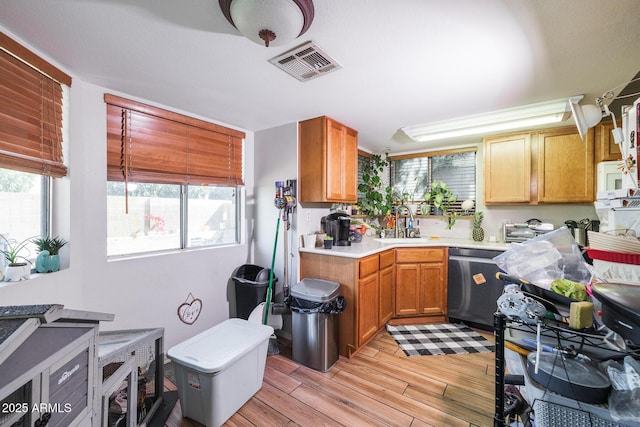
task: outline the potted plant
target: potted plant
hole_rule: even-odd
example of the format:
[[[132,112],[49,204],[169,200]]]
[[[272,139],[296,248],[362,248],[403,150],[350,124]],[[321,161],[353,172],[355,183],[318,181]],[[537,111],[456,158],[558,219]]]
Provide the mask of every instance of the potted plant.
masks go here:
[[[54,272],[60,270],[59,251],[63,246],[67,244],[67,241],[59,237],[51,238],[48,236],[44,237],[35,238],[31,241],[36,245],[39,253],[36,259],[36,271],[40,273]]]
[[[447,184],[442,181],[435,181],[431,183],[429,191],[425,193],[424,198],[434,209],[434,215],[441,215],[446,214],[451,204],[456,201],[456,197],[447,185]]]
[[[358,190],[361,195],[357,203],[360,209],[361,213],[373,218],[377,215],[384,215],[392,210],[392,191],[390,186],[385,186],[381,176],[385,169],[389,164],[389,158],[387,152],[383,155],[375,154],[370,162],[363,166],[362,175],[362,183],[359,184]]]
[[[0,242],[4,248],[0,250],[8,264],[4,272],[4,281],[17,281],[29,278],[31,269],[30,260],[26,257],[30,254],[27,245],[32,242],[32,237],[19,242],[14,239],[9,239],[0,233],[1,240]],[[26,255],[20,254],[26,252]]]
[[[323,240],[324,248],[327,249],[331,249],[333,245],[333,237],[326,234]]]

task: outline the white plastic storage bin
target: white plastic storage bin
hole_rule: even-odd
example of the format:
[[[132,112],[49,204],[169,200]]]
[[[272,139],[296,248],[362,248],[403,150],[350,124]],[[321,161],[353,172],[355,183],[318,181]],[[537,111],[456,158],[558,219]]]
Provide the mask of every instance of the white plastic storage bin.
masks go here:
[[[179,397],[183,415],[209,427],[220,426],[249,400],[262,387],[269,339],[273,332],[272,327],[235,318],[223,322],[169,349],[167,355],[173,362]]]

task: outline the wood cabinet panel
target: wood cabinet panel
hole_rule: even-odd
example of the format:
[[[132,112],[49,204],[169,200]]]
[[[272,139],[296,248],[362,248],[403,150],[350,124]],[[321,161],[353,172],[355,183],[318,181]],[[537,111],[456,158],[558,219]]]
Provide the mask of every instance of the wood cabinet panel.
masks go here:
[[[593,147],[593,129],[586,133],[584,142],[574,128],[561,128],[538,133],[537,139],[537,192],[537,201],[545,203],[585,203],[594,201],[594,185],[595,181],[594,170],[595,165]]]
[[[614,139],[612,135],[612,130],[614,129],[613,122],[609,121],[597,125],[595,129],[595,139],[596,163],[604,161],[612,161],[621,160],[622,156],[619,145],[615,143]],[[617,127],[621,127],[621,121],[617,121]]]
[[[371,256],[361,259],[358,264],[359,274],[359,278],[363,278],[371,275],[375,273],[376,274],[378,273],[379,265],[379,257],[376,253],[376,255]]]
[[[401,248],[396,250],[396,263],[405,263],[428,262],[443,262],[443,248]]]
[[[394,265],[395,261],[395,254],[393,250],[389,250],[379,254],[379,266],[381,270]]]
[[[446,274],[441,264],[433,263],[421,264],[420,279],[420,287],[421,291],[420,296],[420,312],[424,314],[435,315],[441,315],[446,314],[447,294],[447,286],[442,286],[445,281]]]
[[[419,314],[420,296],[419,292],[420,280],[420,264],[396,264],[396,285],[395,316],[406,316]]]
[[[389,320],[394,316],[395,304],[395,270],[393,264],[392,264],[380,270],[378,278],[379,278],[379,298],[378,302],[379,312],[379,322],[378,324],[379,328],[384,327]],[[382,259],[383,255],[380,255],[381,260],[380,264],[382,265]],[[390,251],[390,252],[393,257],[393,251]]]
[[[531,177],[531,134],[517,134],[506,136],[484,138],[484,198],[485,204],[498,203],[529,203],[531,197],[530,193]]]
[[[364,279],[359,280],[358,285],[358,347],[362,346],[378,332],[378,300],[379,296],[378,281],[378,275],[377,272]]]
[[[343,169],[344,165],[343,158],[344,145],[342,136],[344,127],[339,123],[332,120],[327,120],[327,130],[328,136],[326,142],[326,198],[332,200],[339,200],[344,197],[343,176]]]
[[[299,122],[298,138],[299,168],[298,198],[300,202],[340,202],[353,203],[357,201],[357,132],[335,120],[324,116]]]
[[[342,184],[342,190],[343,198],[348,202],[357,202],[358,195],[357,191],[358,183],[358,132],[350,128],[346,127],[344,129],[343,151]]]

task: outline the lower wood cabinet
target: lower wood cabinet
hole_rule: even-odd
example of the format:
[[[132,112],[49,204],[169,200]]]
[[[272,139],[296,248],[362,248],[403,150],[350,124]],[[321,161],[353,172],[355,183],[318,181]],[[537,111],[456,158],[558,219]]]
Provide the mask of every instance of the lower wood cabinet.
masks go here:
[[[357,329],[358,347],[364,346],[393,316],[394,312],[395,289],[394,264],[394,251],[390,250],[361,259],[358,264],[359,276],[357,288],[358,300],[357,312],[358,316]]]
[[[448,251],[446,247],[440,248],[402,248],[396,249],[396,265],[395,308],[394,317],[417,317],[431,316],[436,317],[435,321],[444,321],[447,314],[447,293]]]
[[[340,292],[346,301],[346,307],[339,319],[339,354],[350,358],[358,349],[364,345],[392,318],[395,298],[394,249],[359,259],[329,256],[304,252],[300,253],[300,278],[316,278],[334,281],[340,283]]]
[[[378,274],[379,266],[379,255],[377,254],[361,259],[358,263],[359,276],[356,289],[357,293],[357,339],[358,348],[363,345],[376,334],[379,328],[379,278]]]

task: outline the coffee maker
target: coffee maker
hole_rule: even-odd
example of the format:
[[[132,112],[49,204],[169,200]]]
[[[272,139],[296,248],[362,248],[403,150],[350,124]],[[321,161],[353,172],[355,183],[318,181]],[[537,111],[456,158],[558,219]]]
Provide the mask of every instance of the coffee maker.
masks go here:
[[[350,246],[351,244],[349,239],[350,231],[350,225],[351,217],[347,214],[336,212],[337,213],[332,213],[322,218],[321,223],[323,231],[329,236],[333,237],[333,246]]]

